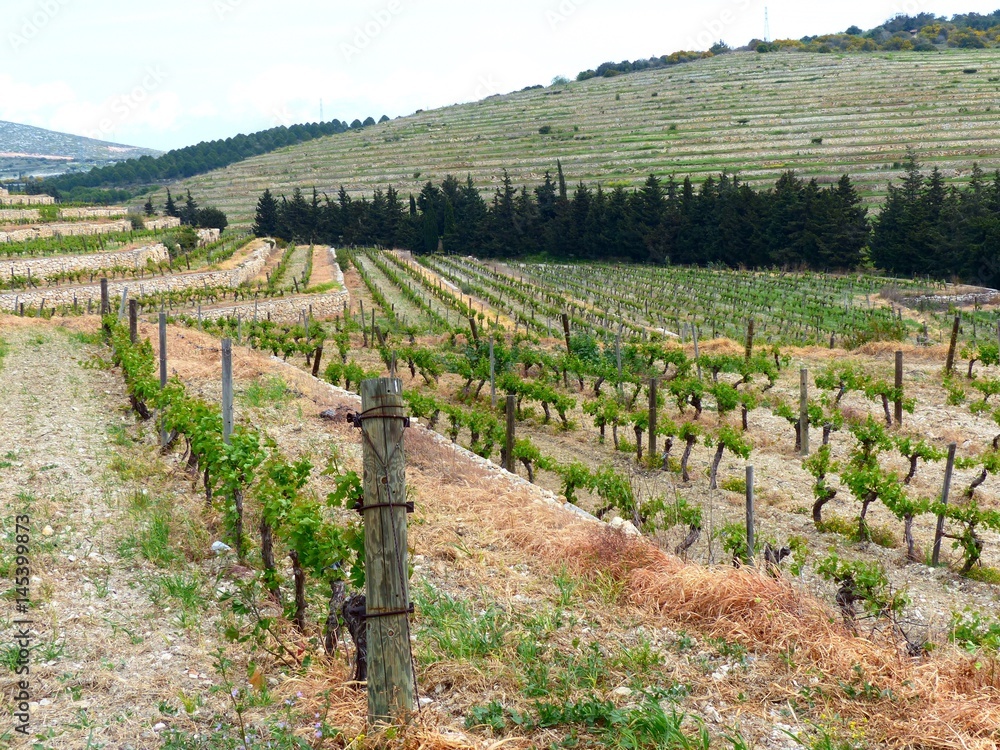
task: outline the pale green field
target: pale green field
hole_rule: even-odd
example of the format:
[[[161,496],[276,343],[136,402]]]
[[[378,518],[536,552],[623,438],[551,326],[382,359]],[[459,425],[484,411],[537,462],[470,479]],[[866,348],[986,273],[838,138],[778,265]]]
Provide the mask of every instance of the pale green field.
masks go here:
[[[355,132],[324,138],[259,157],[180,183],[177,190],[190,188],[202,205],[218,205],[236,222],[248,222],[259,193],[267,186],[287,194],[296,186],[333,194],[342,183],[355,196],[392,183],[405,195],[427,182],[470,173],[483,190],[491,192],[505,167],[516,184],[536,184],[561,159],[569,182],[639,185],[648,174],[690,176],[697,181],[723,170],[736,171],[756,186],[770,185],[784,169],[828,182],[847,171],[865,197],[877,203],[890,179],[898,178],[909,145],[923,164],[940,166],[948,179],[963,179],[975,160],[987,171],[1000,167],[1000,50],[950,50],[932,53],[884,53],[849,55],[736,53],[670,68],[517,93],[421,113]],[[545,124],[552,132],[539,134]]]

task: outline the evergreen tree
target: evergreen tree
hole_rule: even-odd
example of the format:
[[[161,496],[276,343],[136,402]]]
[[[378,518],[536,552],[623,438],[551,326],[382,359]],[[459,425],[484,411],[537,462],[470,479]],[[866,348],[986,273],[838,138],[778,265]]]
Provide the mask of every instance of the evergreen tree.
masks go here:
[[[255,213],[255,219],[252,231],[255,236],[260,237],[273,237],[277,235],[278,217],[278,205],[269,189],[265,189],[258,201]]]
[[[152,201],[152,197],[150,195],[143,207],[144,215],[148,217],[156,216],[156,211]]]
[[[165,215],[167,216],[176,218],[180,216],[179,212],[173,199],[170,191],[168,187],[167,192],[167,197],[165,205]]]
[[[195,225],[197,216],[198,205],[192,196],[190,190],[188,190],[184,207],[180,209],[179,213],[182,224],[191,226]]]

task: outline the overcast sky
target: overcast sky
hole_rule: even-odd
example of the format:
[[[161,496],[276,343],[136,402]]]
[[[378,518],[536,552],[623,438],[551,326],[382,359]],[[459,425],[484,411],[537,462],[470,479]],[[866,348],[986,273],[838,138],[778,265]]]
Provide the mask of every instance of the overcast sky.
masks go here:
[[[1000,0],[842,0],[838,3],[797,0],[498,0],[175,0],[163,4],[101,0],[4,0],[0,25],[0,119],[134,145],[166,149],[284,124],[319,120],[321,109],[325,120],[403,115],[544,83],[608,61],[661,55],[680,49],[705,49],[718,38],[735,47],[764,36],[765,6],[769,15],[771,39],[841,31],[854,24],[867,29],[900,12],[989,13]]]

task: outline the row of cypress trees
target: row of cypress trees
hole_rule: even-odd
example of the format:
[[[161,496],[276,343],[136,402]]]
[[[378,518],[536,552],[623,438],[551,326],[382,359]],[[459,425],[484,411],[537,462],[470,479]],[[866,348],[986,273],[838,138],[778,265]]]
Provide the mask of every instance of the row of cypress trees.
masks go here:
[[[872,217],[846,174],[829,186],[800,179],[788,171],[770,189],[754,190],[736,176],[724,174],[709,178],[696,188],[688,177],[679,182],[650,175],[641,187],[631,190],[618,186],[608,189],[581,183],[570,190],[560,165],[537,186],[515,188],[505,170],[488,200],[468,176],[464,183],[449,175],[438,186],[428,181],[420,192],[405,199],[392,186],[357,199],[341,188],[336,197],[294,190],[290,198],[265,191],[257,205],[254,233],[303,242],[349,245],[373,244],[422,252],[442,251],[484,257],[546,256],[566,260],[613,259],[640,262],[757,267],[801,267],[819,270],[845,270],[870,265],[898,274],[954,278],[991,286],[1000,285],[1000,170],[989,182],[977,165],[967,186],[946,188],[937,168],[925,177],[911,155],[901,184],[890,186],[885,207]]]

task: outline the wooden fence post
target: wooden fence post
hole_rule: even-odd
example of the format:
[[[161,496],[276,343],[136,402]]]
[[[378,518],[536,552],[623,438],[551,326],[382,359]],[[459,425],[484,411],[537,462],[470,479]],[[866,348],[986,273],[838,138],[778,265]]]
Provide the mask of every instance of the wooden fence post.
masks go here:
[[[513,473],[515,466],[513,452],[515,440],[515,422],[517,397],[513,394],[509,394],[506,399],[506,429],[504,453],[504,467],[508,472]]]
[[[138,339],[137,321],[138,311],[138,301],[134,298],[129,300],[128,310],[129,312],[129,322],[130,340],[132,344],[137,343]]]
[[[568,314],[562,312],[562,322],[564,333],[565,341],[567,349],[567,353],[570,354],[571,352],[570,335],[570,325],[569,321]]]
[[[808,406],[808,368],[800,368],[800,414],[799,418],[800,430],[800,441],[801,455],[804,457],[809,455],[809,429]]]
[[[941,499],[942,506],[947,506],[955,459],[957,444],[953,442],[948,445],[948,453],[943,487]],[[932,556],[932,566],[937,566],[939,562],[941,542],[944,532],[945,516],[942,514],[938,516]]]
[[[167,383],[167,349],[166,326],[166,312],[160,312],[158,316],[159,350],[159,367],[160,383],[161,389],[165,387]],[[160,436],[161,446],[166,446],[168,437],[166,432],[161,423]]]
[[[894,416],[896,427],[898,428],[902,427],[903,417],[903,351],[895,351],[895,387],[897,398],[894,403]]]
[[[367,684],[369,724],[403,719],[414,709],[415,689],[410,645],[406,499],[403,443],[404,415],[401,380],[381,378],[361,382],[363,448],[364,504],[361,510],[364,516],[366,568],[366,619],[368,676]]]
[[[657,380],[654,376],[649,382],[648,426],[648,453],[650,460],[654,460],[656,455],[657,399]]]
[[[314,355],[314,359],[312,369],[312,377],[318,377],[320,369],[320,364],[324,349],[323,345],[321,344],[317,346]]]
[[[747,561],[749,565],[754,565],[754,547],[755,543],[754,532],[754,466],[749,464],[746,468],[746,487],[745,491],[746,499],[746,527],[747,549]]]
[[[960,325],[960,315],[956,314],[954,319],[949,348],[946,361],[946,374],[950,374],[953,370],[956,346]]]
[[[100,309],[100,314],[102,318],[110,312],[110,307],[108,285],[108,278],[100,278],[100,292],[101,296]]]
[[[752,353],[754,333],[754,321],[751,317],[748,321],[745,348],[745,360],[749,362],[752,357]]]

